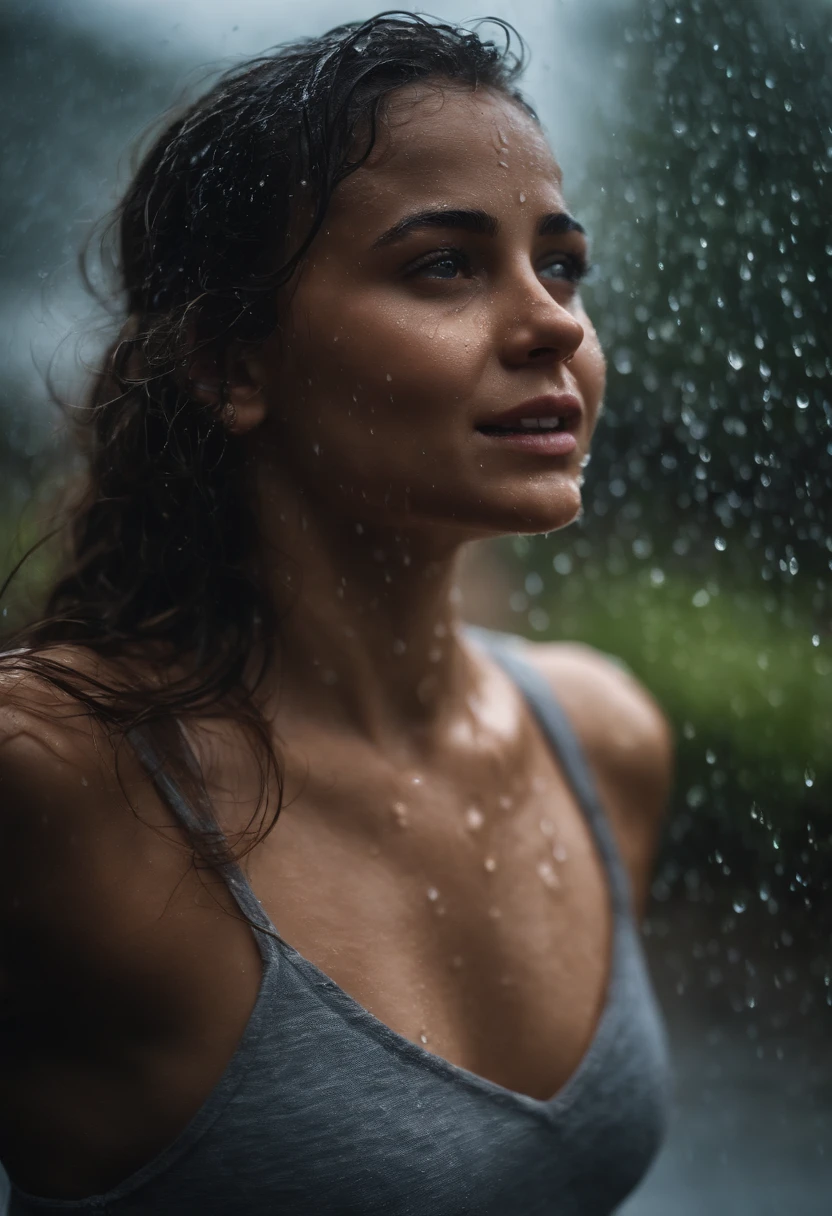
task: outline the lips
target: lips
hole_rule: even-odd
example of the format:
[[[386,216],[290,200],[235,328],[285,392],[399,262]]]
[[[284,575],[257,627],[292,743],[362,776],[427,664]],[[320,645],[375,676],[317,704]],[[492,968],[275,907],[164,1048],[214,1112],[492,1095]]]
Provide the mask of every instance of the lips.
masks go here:
[[[526,401],[515,407],[484,419],[475,426],[477,430],[486,434],[512,433],[525,434],[538,434],[544,431],[574,431],[580,422],[582,414],[581,402],[573,393],[543,395]]]

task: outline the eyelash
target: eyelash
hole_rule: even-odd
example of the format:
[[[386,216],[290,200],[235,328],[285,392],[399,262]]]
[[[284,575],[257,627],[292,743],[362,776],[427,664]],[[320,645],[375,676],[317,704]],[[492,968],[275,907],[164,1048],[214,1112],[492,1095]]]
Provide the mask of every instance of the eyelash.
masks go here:
[[[576,285],[586,278],[593,268],[582,253],[565,253],[541,268],[541,273],[552,266],[561,265],[567,273],[561,279],[552,281],[564,281]],[[455,247],[448,247],[435,251],[413,264],[410,272],[415,275],[444,263],[454,262],[458,268],[470,269],[470,262],[464,251]]]

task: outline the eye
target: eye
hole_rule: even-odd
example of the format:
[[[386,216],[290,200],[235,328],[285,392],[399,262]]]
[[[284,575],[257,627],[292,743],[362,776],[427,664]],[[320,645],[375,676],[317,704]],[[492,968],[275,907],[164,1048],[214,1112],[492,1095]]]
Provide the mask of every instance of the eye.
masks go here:
[[[586,258],[581,254],[569,254],[561,253],[548,260],[539,268],[538,273],[542,278],[557,281],[564,281],[575,285],[587,276],[589,268]]]
[[[459,273],[469,270],[468,260],[461,251],[453,249],[435,251],[416,262],[411,268],[412,273],[423,278],[450,280],[454,279]]]

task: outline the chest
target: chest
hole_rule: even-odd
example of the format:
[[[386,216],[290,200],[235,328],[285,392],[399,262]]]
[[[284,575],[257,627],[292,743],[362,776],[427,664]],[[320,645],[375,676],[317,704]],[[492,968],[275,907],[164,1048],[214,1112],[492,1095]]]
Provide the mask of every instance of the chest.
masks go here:
[[[334,752],[305,793],[289,802],[270,838],[252,857],[248,872],[254,890],[281,936],[379,1021],[438,1056],[509,1088],[539,1098],[550,1098],[575,1071],[593,1038],[605,999],[612,953],[612,923],[607,876],[590,826],[547,749],[532,745],[521,764],[499,772],[356,768]]]

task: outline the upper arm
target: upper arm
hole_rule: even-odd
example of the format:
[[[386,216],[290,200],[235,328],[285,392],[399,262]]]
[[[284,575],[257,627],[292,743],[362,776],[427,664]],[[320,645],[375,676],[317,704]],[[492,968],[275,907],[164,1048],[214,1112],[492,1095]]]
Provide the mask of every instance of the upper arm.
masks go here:
[[[625,668],[592,647],[574,643],[530,645],[530,653],[535,666],[546,676],[567,713],[583,746],[624,861],[630,874],[637,913],[644,914],[649,892],[653,865],[660,838],[672,783],[674,751],[673,737],[667,718],[653,697]]]
[[[83,1002],[98,972],[112,966],[114,976],[124,965],[124,941],[140,942],[157,924],[188,863],[183,850],[170,847],[171,836],[157,799],[127,746],[119,756],[108,735],[75,701],[26,677],[15,680],[0,679],[0,1020],[8,1026],[54,1003]]]

